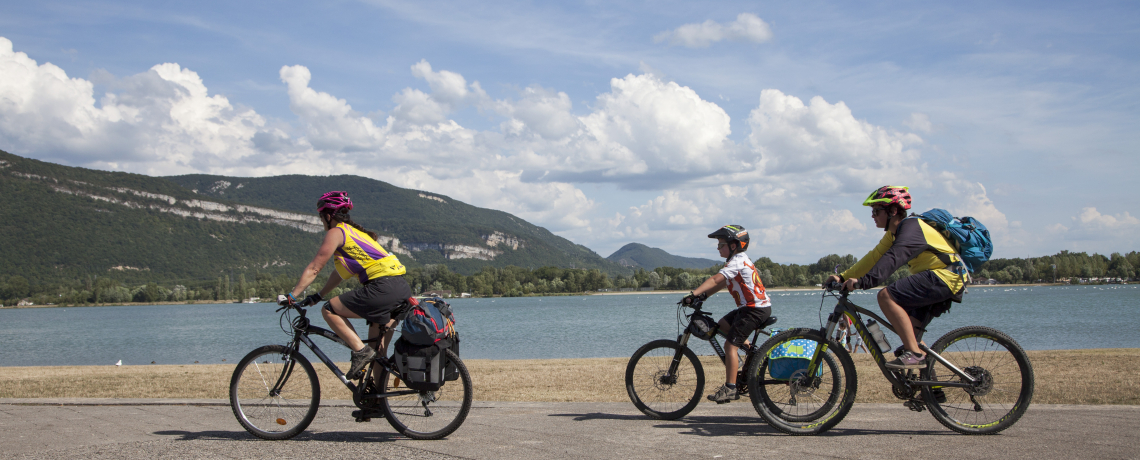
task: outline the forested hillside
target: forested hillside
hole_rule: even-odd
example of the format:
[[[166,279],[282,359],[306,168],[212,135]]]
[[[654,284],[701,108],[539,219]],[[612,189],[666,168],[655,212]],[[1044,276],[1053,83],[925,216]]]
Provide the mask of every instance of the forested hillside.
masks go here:
[[[446,197],[395,187],[385,183],[355,176],[325,177],[292,176],[257,179],[198,176],[163,178],[62,166],[0,152],[0,217],[5,223],[0,230],[0,301],[38,294],[62,299],[65,293],[96,298],[101,288],[120,287],[132,291],[127,300],[137,296],[148,282],[187,299],[240,297],[259,283],[266,284],[280,276],[295,277],[314,254],[323,230],[314,212],[315,197],[331,189],[350,190],[358,205],[353,214],[358,222],[379,232],[383,243],[412,268],[443,264],[455,273],[474,274],[484,266],[559,267],[602,270],[616,275],[632,271],[610,262],[595,253],[508,214],[467,205]],[[118,290],[114,300],[125,296]]]
[[[458,273],[472,274],[485,266],[501,267],[514,266],[533,268],[552,266],[571,268],[599,269],[612,274],[631,273],[628,269],[604,259],[593,251],[507,213],[468,205],[447,196],[396,187],[376,180],[350,175],[323,177],[291,175],[260,178],[242,178],[202,175],[188,175],[165,178],[203,196],[251,205],[315,215],[316,198],[330,190],[347,191],[354,201],[353,219],[363,226],[395,239],[380,241],[394,251],[414,258],[411,265],[441,264]]]

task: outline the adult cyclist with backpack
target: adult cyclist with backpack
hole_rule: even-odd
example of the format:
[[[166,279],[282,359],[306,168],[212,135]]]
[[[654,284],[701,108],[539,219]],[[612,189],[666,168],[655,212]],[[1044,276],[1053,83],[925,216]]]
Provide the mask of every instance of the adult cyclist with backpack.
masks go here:
[[[903,264],[908,264],[911,275],[895,282],[878,291],[877,300],[881,309],[903,342],[903,350],[897,359],[885,364],[890,369],[917,369],[925,366],[925,355],[918,346],[914,327],[926,327],[920,319],[937,317],[949,310],[952,301],[960,302],[965,289],[966,277],[952,269],[960,265],[960,260],[954,248],[944,235],[920,218],[907,216],[912,199],[907,186],[883,186],[873,192],[862,204],[870,207],[876,227],[884,229],[885,234],[875,247],[845,272],[828,277],[828,282],[842,282],[844,290],[869,289],[881,285]]]
[[[325,226],[326,234],[317,254],[301,275],[297,284],[282,303],[296,302],[331,258],[335,257],[335,268],[320,291],[303,299],[300,303],[305,306],[316,304],[344,280],[355,276],[363,286],[328,300],[322,312],[325,322],[351,348],[351,366],[346,375],[352,380],[377,355],[377,351],[362,341],[348,319],[363,318],[371,323],[370,336],[378,336],[381,324],[386,327],[387,333],[378,344],[382,353],[391,339],[395,322],[391,314],[413,295],[403,276],[407,270],[394,254],[389,253],[376,241],[377,235],[354,222],[348,213],[354,206],[346,192],[334,191],[323,194],[317,201],[318,214]]]
[[[723,268],[682,299],[682,304],[689,305],[696,299],[702,300],[727,287],[738,308],[722,317],[718,323],[718,329],[726,334],[724,348],[726,355],[725,361],[726,381],[714,394],[708,396],[709,400],[722,404],[739,399],[736,383],[739,362],[737,350],[745,347],[748,335],[763,324],[771,315],[771,302],[751,260],[745,252],[749,242],[748,232],[741,225],[725,225],[707,236],[718,240],[718,252],[726,261]]]

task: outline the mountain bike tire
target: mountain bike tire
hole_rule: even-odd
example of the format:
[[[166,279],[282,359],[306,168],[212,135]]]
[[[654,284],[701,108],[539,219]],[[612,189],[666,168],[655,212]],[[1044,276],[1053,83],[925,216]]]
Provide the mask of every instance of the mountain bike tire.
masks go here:
[[[250,352],[237,365],[231,378],[229,395],[232,410],[239,423],[254,436],[270,440],[282,440],[292,438],[306,429],[316,416],[320,399],[320,386],[313,366],[303,355],[283,345],[267,345]],[[285,380],[276,394],[271,391],[284,375]]]
[[[680,345],[677,341],[663,339],[650,342],[639,348],[630,359],[627,365],[625,380],[628,395],[635,406],[643,413],[652,418],[666,420],[674,420],[689,414],[697,405],[704,389],[704,370],[694,351]],[[676,373],[671,376],[666,376],[671,363],[679,352],[681,358]]]
[[[746,372],[752,403],[758,414],[774,428],[785,433],[795,435],[815,435],[831,429],[845,417],[853,405],[857,389],[857,377],[853,360],[844,348],[822,336],[815,330],[802,328],[787,330],[771,337],[761,346]],[[811,377],[802,371],[789,380],[776,380],[768,375],[769,353],[780,344],[797,338],[816,342],[816,353],[823,353],[819,374]]]
[[[1034,391],[1034,373],[1027,355],[1017,342],[1004,333],[988,327],[968,326],[954,330],[939,338],[931,349],[967,373],[982,381],[975,388],[941,387],[942,395],[938,395],[935,387],[923,387],[923,397],[932,414],[940,423],[954,431],[965,434],[995,434],[1011,426],[1018,421],[1030,405]],[[942,380],[960,382],[964,380],[936,361],[932,361],[921,373],[923,380]]]
[[[381,399],[379,405],[390,425],[402,434],[412,439],[423,440],[436,440],[450,435],[461,426],[469,412],[472,402],[473,385],[468,369],[455,353],[448,349],[443,349],[446,359],[455,365],[459,378],[454,381],[448,381],[435,391],[422,391],[407,395],[391,396]],[[378,386],[381,393],[404,390],[402,387],[394,387],[397,378],[384,370]]]

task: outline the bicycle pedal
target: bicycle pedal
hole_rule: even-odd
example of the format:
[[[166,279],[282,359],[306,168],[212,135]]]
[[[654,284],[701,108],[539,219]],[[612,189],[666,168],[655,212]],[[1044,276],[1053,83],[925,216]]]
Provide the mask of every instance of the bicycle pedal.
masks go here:
[[[926,408],[924,403],[915,401],[904,401],[904,406],[913,411],[918,412],[923,412]]]

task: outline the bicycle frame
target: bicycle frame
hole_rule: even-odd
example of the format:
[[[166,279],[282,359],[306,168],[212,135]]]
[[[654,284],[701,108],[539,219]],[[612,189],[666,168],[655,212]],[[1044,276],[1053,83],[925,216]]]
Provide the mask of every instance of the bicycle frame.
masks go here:
[[[354,395],[358,395],[361,387],[351,381],[347,377],[339,368],[316,344],[309,336],[313,334],[326,338],[346,348],[351,349],[335,332],[311,324],[306,315],[306,310],[302,307],[294,305],[286,308],[295,308],[299,316],[292,321],[293,338],[286,347],[299,352],[299,347],[302,343],[313,352],[326,366]],[[381,357],[374,363],[380,367],[380,371],[385,378],[390,374],[400,375],[398,370],[394,369],[386,357]],[[364,396],[360,399],[378,399],[419,393],[415,390],[403,390],[386,393]],[[290,361],[288,367],[271,391],[275,395],[288,379],[293,370],[294,362]],[[385,328],[381,327],[381,338],[385,332]],[[368,375],[370,369],[366,369],[364,375]]]
[[[914,374],[905,370],[893,370],[886,367],[886,358],[862,320],[860,314],[866,315],[876,320],[881,326],[897,334],[895,328],[887,321],[874,313],[851,302],[848,298],[849,293],[841,292],[837,297],[838,301],[833,311],[829,316],[826,326],[820,330],[824,337],[832,337],[840,319],[846,316],[864,342],[885,378],[899,391],[895,394],[909,394],[913,389],[912,385],[927,386],[970,388],[977,384],[976,380],[949,361],[929,348],[921,342],[921,336],[916,337],[922,350],[961,378],[964,382],[938,381],[930,381],[908,378]],[[827,345],[823,344],[812,358],[807,371],[807,375],[814,375],[822,361],[821,356],[826,350]]]
[[[686,326],[685,331],[678,336],[677,340],[680,346],[671,363],[668,370],[668,376],[675,375],[683,356],[682,349],[686,348],[689,340],[692,334]],[[749,348],[746,352],[746,357],[743,363],[747,363],[758,348],[757,339],[761,333],[771,336],[770,332],[763,328],[760,328],[753,332]],[[719,329],[719,323],[717,332],[710,337],[708,341],[722,362],[726,361],[727,355],[717,339],[719,335],[723,334]],[[685,316],[691,318],[694,316],[708,316],[711,318],[710,314],[702,310],[703,302],[699,300],[690,307],[695,311]],[[741,383],[738,379],[738,385]]]

